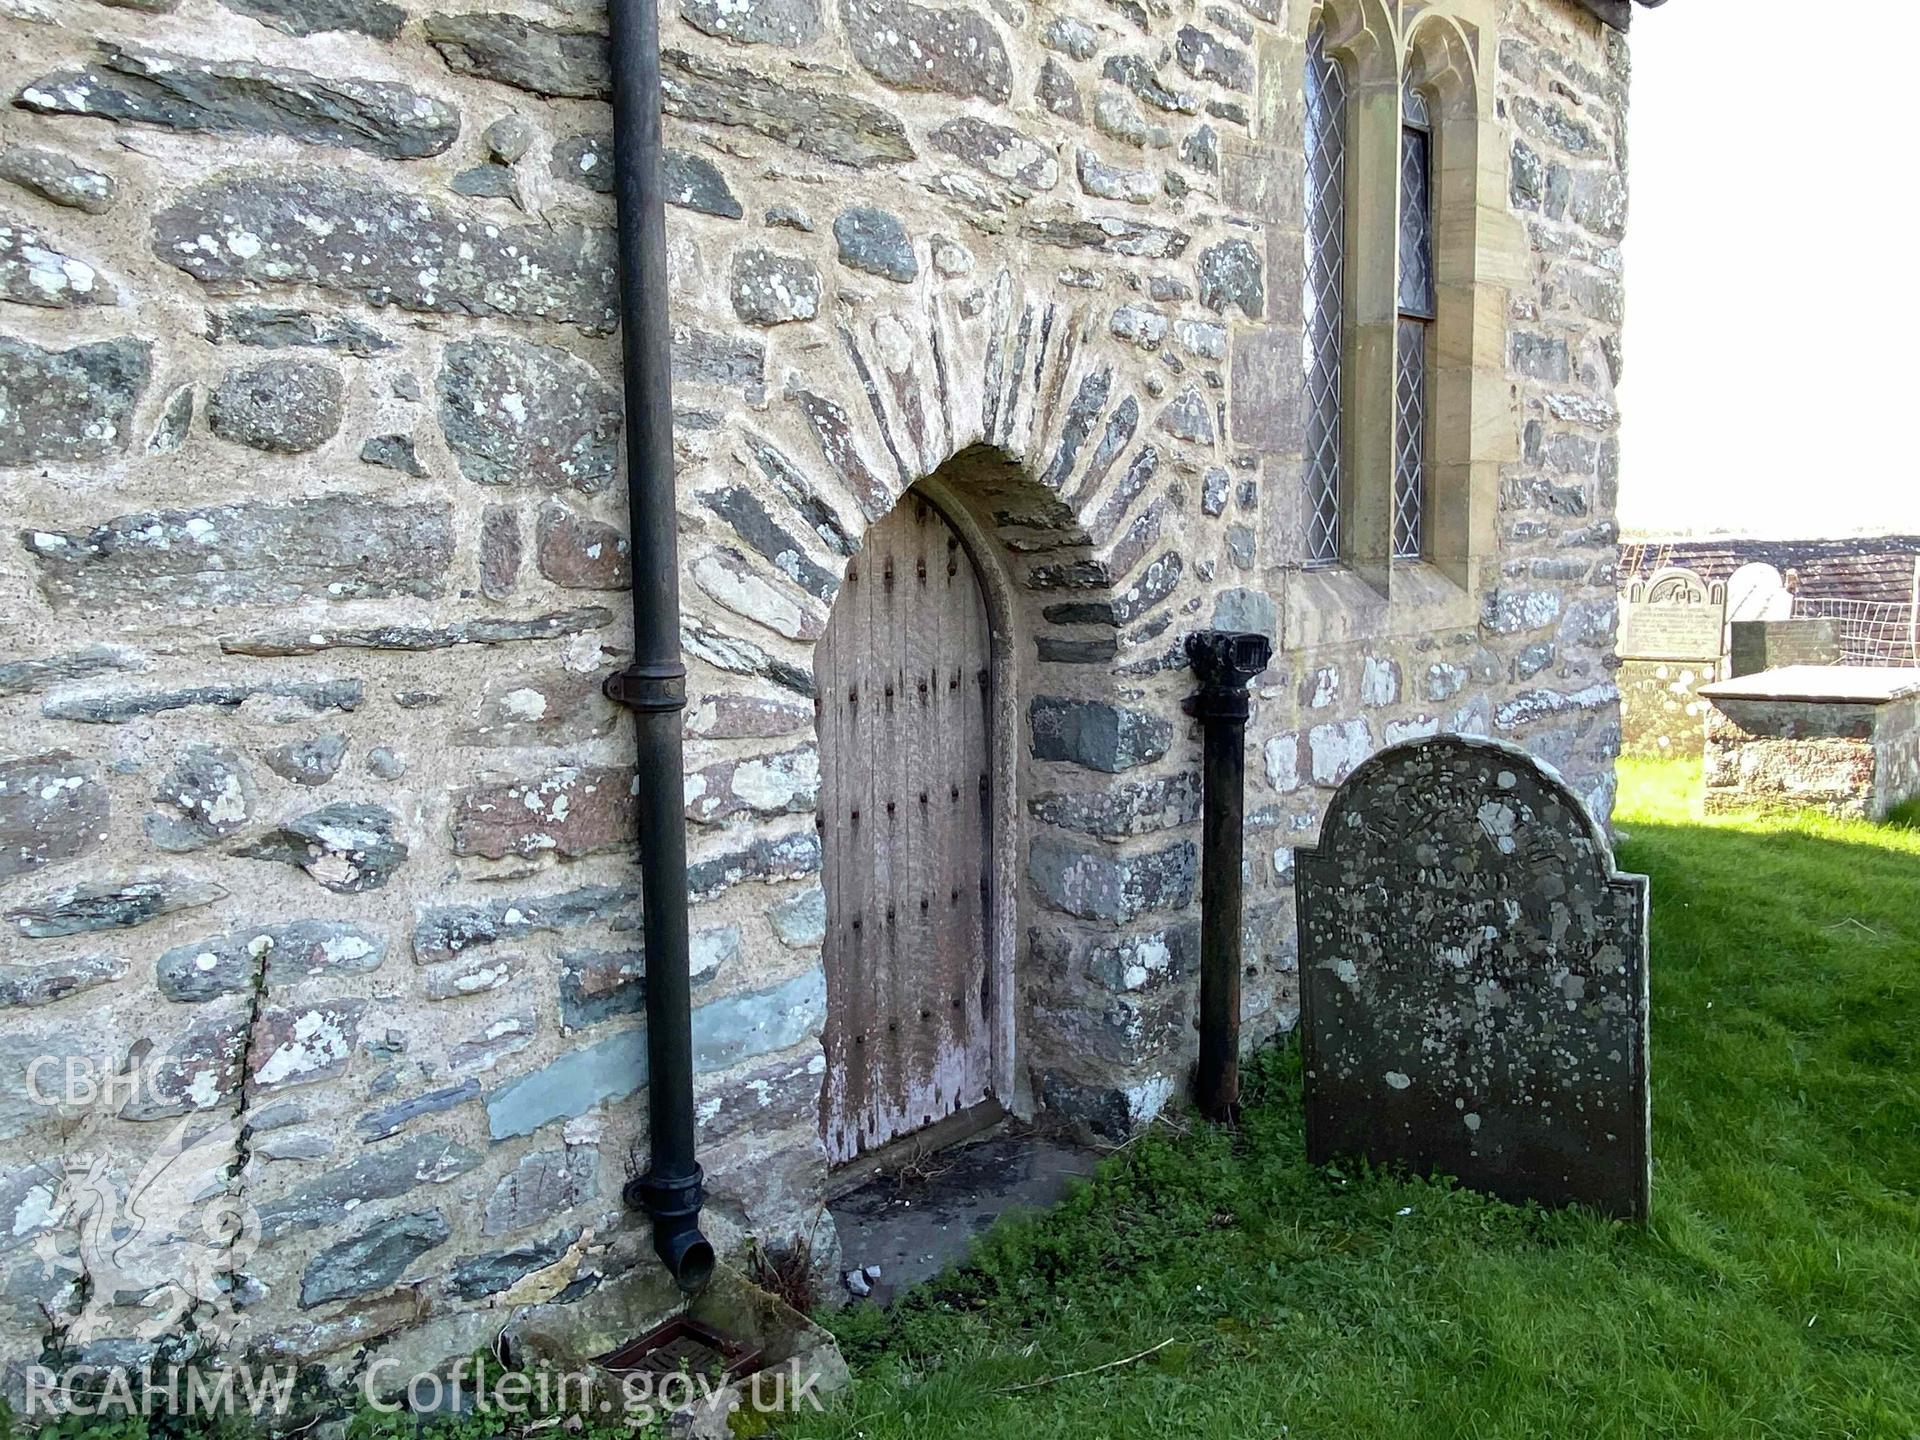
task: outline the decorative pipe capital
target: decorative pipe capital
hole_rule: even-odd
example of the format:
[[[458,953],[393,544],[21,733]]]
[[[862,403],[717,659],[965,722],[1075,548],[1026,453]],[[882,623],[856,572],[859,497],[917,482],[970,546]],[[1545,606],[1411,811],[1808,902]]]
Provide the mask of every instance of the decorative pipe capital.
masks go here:
[[[1201,687],[1184,705],[1187,713],[1203,720],[1246,721],[1250,712],[1249,684],[1269,666],[1274,648],[1269,637],[1255,633],[1223,631],[1199,631],[1187,636],[1185,648],[1191,666]]]

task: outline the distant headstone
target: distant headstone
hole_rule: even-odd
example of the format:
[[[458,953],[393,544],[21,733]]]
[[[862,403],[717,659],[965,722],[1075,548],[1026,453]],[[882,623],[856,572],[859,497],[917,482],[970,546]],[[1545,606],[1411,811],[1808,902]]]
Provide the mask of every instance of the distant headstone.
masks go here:
[[[1297,856],[1308,1150],[1315,1164],[1346,1156],[1446,1175],[1513,1201],[1588,1205],[1614,1216],[1645,1219],[1650,1203],[1646,878],[1615,874],[1607,838],[1562,779],[1523,752],[1496,742],[1443,734],[1393,747],[1369,759],[1339,788],[1326,815],[1318,847]]]
[[[1727,598],[1725,585],[1711,584],[1690,570],[1670,566],[1630,586],[1621,610],[1619,655],[1624,660],[1717,662],[1722,652]]]
[[[1728,617],[1730,621],[1785,621],[1793,616],[1794,599],[1780,570],[1767,562],[1752,562],[1735,569],[1727,584]]]

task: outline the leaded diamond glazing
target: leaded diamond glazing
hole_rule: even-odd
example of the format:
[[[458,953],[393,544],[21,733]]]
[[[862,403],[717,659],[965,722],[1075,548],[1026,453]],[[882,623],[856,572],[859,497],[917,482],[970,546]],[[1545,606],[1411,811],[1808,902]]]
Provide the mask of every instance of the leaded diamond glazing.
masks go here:
[[[1305,557],[1308,564],[1323,565],[1336,561],[1340,554],[1342,337],[1346,242],[1346,74],[1338,59],[1327,54],[1324,29],[1317,26],[1309,37],[1306,82],[1306,247],[1303,352],[1306,402]]]
[[[1430,318],[1435,314],[1435,291],[1431,170],[1432,137],[1429,131],[1409,125],[1402,130],[1399,311]]]
[[[1406,124],[1425,129],[1431,128],[1430,108],[1426,93],[1415,84],[1411,72],[1403,79],[1403,112]]]
[[[1396,338],[1394,482],[1392,500],[1392,551],[1394,559],[1419,560],[1425,551],[1424,515],[1426,475],[1428,360],[1436,303],[1431,114],[1427,97],[1408,77],[1403,85],[1403,118],[1400,169],[1400,214],[1398,307],[1400,314]]]
[[[1428,321],[1404,318],[1399,321],[1396,366],[1396,425],[1393,509],[1393,554],[1396,559],[1420,559],[1424,552],[1425,453]]]

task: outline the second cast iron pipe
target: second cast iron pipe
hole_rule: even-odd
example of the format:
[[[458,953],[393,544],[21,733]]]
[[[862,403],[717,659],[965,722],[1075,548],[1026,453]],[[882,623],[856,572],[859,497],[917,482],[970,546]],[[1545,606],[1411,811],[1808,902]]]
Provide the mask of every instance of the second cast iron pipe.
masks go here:
[[[1244,632],[1204,631],[1189,635],[1185,649],[1201,688],[1186,703],[1187,712],[1201,720],[1203,729],[1203,829],[1201,871],[1202,920],[1199,1013],[1200,1043],[1195,1079],[1195,1103],[1204,1115],[1219,1121],[1234,1120],[1238,1111],[1243,912],[1244,740],[1250,709],[1249,683],[1271,662],[1272,644],[1265,636]]]

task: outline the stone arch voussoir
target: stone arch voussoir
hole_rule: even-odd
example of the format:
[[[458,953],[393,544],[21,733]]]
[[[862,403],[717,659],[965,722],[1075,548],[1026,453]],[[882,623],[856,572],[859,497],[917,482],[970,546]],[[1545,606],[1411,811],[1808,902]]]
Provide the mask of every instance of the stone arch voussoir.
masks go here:
[[[1231,483],[1217,456],[1223,429],[1218,394],[1195,381],[1169,388],[1154,353],[1110,334],[1107,306],[1073,293],[1024,284],[1005,268],[968,297],[935,294],[907,307],[845,312],[827,323],[816,367],[788,374],[769,421],[741,427],[728,468],[741,473],[694,484],[696,500],[736,532],[717,531],[716,551],[692,560],[695,583],[723,606],[777,628],[787,641],[810,646],[865,528],[889,512],[909,490],[937,475],[956,486],[995,541],[991,555],[1017,589],[1061,595],[1040,610],[1075,632],[1053,645],[1055,653],[1094,654],[1101,642],[1080,627],[1121,630],[1170,598],[1190,569],[1173,543],[1182,511],[1200,506],[1217,515]],[[729,587],[763,598],[787,591],[787,603],[760,605]],[[1128,646],[1117,636],[1108,648],[1116,659]]]

